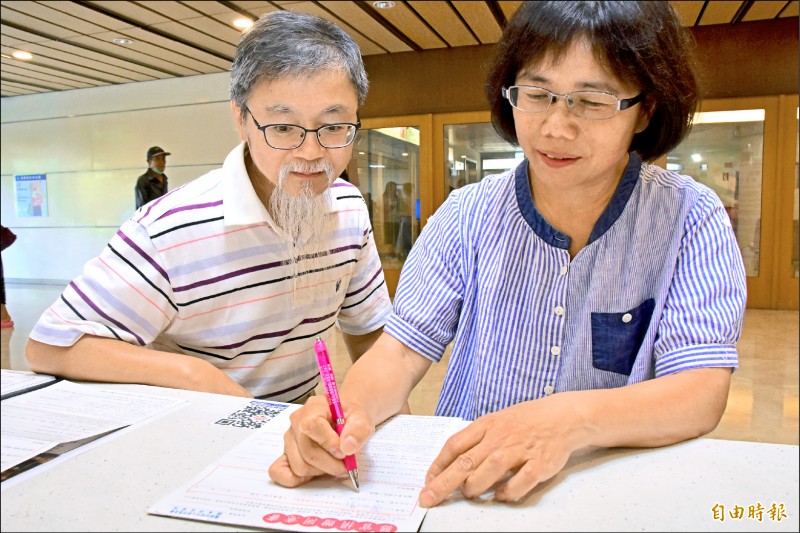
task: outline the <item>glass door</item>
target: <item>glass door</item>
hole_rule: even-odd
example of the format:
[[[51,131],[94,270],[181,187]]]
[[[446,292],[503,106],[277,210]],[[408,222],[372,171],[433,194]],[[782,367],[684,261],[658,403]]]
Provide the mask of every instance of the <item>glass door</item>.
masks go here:
[[[373,229],[373,236],[380,255],[390,296],[394,295],[400,271],[407,255],[420,232],[422,222],[430,213],[430,193],[426,187],[430,182],[430,145],[431,115],[414,115],[385,118],[362,119],[362,126],[354,142],[353,160],[348,171],[350,181],[358,186],[367,204]]]
[[[714,190],[721,200],[731,220],[743,258],[748,282],[748,308],[772,308],[773,268],[776,253],[774,237],[777,181],[777,133],[778,101],[775,97],[705,101],[696,115],[691,133],[680,145],[667,155],[666,168],[690,176]]]
[[[800,177],[798,171],[800,148],[800,128],[798,128],[798,94],[780,96],[779,111],[779,134],[780,140],[778,158],[779,191],[777,195],[776,216],[777,259],[775,265],[775,282],[773,292],[773,309],[798,309],[798,301],[800,297],[800,259],[798,251],[800,243],[800,235],[798,229],[798,220],[800,216]]]
[[[434,115],[434,159],[435,163],[434,184],[435,207],[441,205],[452,190],[477,182],[489,175],[502,173],[517,166],[524,158],[523,150],[508,143],[499,136],[492,126],[490,112],[471,112]]]

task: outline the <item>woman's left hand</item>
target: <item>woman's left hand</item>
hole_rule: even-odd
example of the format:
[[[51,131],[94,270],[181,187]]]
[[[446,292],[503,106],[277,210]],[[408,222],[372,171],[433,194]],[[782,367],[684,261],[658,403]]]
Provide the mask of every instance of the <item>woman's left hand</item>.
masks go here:
[[[450,437],[428,470],[425,486],[420,494],[419,500],[422,507],[431,507],[439,504],[454,490],[460,486],[464,496],[468,498],[479,497],[497,483],[502,482],[495,488],[495,500],[511,502],[519,500],[540,483],[554,476],[564,467],[572,452],[579,447],[576,431],[577,412],[572,404],[574,398],[566,394],[524,402],[478,418],[465,429]]]

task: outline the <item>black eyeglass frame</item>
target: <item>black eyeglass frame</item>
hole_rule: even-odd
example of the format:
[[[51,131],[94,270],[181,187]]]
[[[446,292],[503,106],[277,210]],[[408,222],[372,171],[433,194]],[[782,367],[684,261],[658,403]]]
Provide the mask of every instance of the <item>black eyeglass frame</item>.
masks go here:
[[[319,144],[324,148],[329,149],[333,149],[344,148],[351,145],[354,141],[361,126],[360,120],[355,123],[350,123],[346,122],[325,124],[315,129],[309,129],[299,125],[294,124],[282,123],[269,124],[261,125],[247,106],[245,110],[249,113],[255,124],[256,128],[261,131],[267,145],[274,149],[281,150],[293,150],[299,148],[303,144],[308,133],[315,133]],[[267,140],[266,129],[275,126],[288,126],[300,129],[304,131],[303,137],[298,145],[291,148],[282,148],[274,146]],[[347,144],[339,146],[328,146],[322,143],[320,136],[320,131],[330,126],[351,126],[356,128],[350,140]]]
[[[568,109],[572,114],[574,106],[574,101],[569,98],[576,93],[592,93],[609,95],[613,97],[617,100],[618,104],[614,114],[608,117],[600,118],[580,117],[590,120],[603,120],[614,117],[619,112],[627,109],[641,102],[645,98],[645,93],[641,92],[637,95],[633,97],[625,99],[621,99],[614,94],[602,91],[574,91],[566,93],[557,93],[539,86],[521,85],[515,85],[501,88],[501,96],[508,100],[511,106],[524,112],[545,112],[560,98],[564,99]],[[541,111],[531,111],[522,109],[514,105],[511,101],[511,88],[530,88],[539,89],[546,92],[551,97],[547,107]]]

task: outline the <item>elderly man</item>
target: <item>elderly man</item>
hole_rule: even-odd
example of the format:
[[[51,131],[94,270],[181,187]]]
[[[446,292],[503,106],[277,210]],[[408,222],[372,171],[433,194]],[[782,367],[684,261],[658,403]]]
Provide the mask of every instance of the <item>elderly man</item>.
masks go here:
[[[313,347],[315,337],[329,338],[337,325],[354,361],[375,341],[392,310],[366,207],[356,187],[337,178],[347,166],[359,125],[358,110],[367,95],[368,82],[357,44],[334,24],[312,16],[283,11],[266,14],[241,38],[232,67],[230,95],[232,112],[243,142],[232,150],[221,166],[137,211],[119,230],[99,257],[88,262],[81,276],[70,283],[58,301],[45,311],[31,334],[26,355],[33,370],[74,379],[138,383],[300,403],[312,394],[319,378]]]

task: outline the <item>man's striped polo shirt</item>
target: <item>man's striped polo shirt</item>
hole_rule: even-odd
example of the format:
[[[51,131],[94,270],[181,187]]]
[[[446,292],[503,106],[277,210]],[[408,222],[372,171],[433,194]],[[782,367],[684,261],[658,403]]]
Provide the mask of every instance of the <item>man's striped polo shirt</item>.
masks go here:
[[[255,396],[289,402],[312,391],[320,378],[312,345],[316,337],[329,338],[335,325],[347,334],[366,334],[382,327],[392,310],[365,203],[357,187],[337,179],[325,193],[330,208],[323,233],[294,261],[284,233],[276,227],[252,187],[244,165],[244,144],[240,144],[228,156],[221,167],[140,208],[117,232],[99,256],[89,261],[80,276],[69,283],[59,299],[44,313],[30,335],[35,340],[56,346],[70,346],[85,334],[119,339],[137,345],[199,357],[221,369]],[[308,234],[297,244],[306,245]]]

